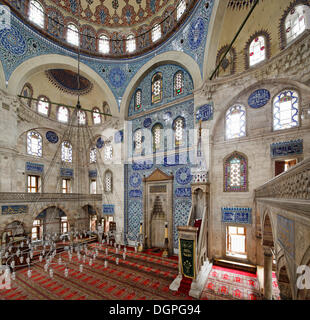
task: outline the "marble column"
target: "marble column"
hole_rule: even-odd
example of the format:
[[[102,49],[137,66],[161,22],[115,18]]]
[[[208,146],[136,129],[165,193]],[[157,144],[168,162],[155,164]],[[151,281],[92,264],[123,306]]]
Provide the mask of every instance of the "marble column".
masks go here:
[[[267,300],[272,300],[272,272],[273,256],[272,252],[271,247],[264,247],[264,298]]]

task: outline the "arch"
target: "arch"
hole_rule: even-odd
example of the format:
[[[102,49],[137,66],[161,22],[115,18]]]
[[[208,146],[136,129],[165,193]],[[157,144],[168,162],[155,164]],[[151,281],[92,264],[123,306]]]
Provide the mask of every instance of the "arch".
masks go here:
[[[20,93],[23,86],[27,81],[31,75],[36,73],[45,71],[46,69],[57,68],[63,68],[67,69],[71,71],[77,72],[77,68],[74,66],[77,64],[76,59],[70,57],[57,54],[50,54],[34,57],[29,59],[18,66],[11,75],[8,84],[8,93],[13,95],[17,95]],[[87,77],[95,82],[102,90],[105,94],[111,112],[113,116],[118,116],[118,105],[115,98],[113,93],[105,81],[101,78],[99,74],[89,67],[82,62],[80,66],[81,74],[87,78]]]
[[[194,90],[198,88],[202,84],[202,79],[199,67],[195,60],[188,55],[182,52],[170,51],[156,56],[150,60],[137,72],[128,85],[122,99],[120,107],[120,115],[126,119],[128,116],[128,110],[131,99],[133,94],[136,90],[139,83],[143,80],[145,76],[158,66],[168,64],[172,64],[177,65],[181,67],[187,71],[191,75],[193,82],[194,86]]]
[[[272,221],[269,211],[266,211],[263,218],[263,241],[263,246],[274,248],[274,235]]]
[[[204,81],[208,80],[212,73],[215,69],[216,65],[216,60],[217,52],[219,45],[220,37],[222,30],[222,26],[224,22],[224,18],[228,7],[229,0],[215,0],[213,6],[211,17],[208,30],[209,30],[206,43],[204,52],[203,77]]]
[[[285,255],[282,255],[277,261],[277,278],[280,291],[280,294],[281,300],[292,300],[292,286],[290,278],[290,274],[288,269],[286,260]]]

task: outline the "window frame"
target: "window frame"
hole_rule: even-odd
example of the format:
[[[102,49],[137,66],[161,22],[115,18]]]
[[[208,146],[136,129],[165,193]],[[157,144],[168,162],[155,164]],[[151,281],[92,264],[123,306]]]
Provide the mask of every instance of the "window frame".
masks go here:
[[[27,155],[39,158],[42,158],[43,156],[43,139],[41,134],[34,130],[31,130],[27,132],[26,139],[26,153]],[[32,140],[29,137],[30,134],[34,134],[38,136],[39,144],[38,142],[39,148],[38,147],[39,152],[36,154],[32,153],[32,151],[28,151],[33,149],[31,148],[33,147],[29,146],[29,139]]]
[[[108,169],[108,170],[105,171],[104,176],[104,192],[108,194],[112,194],[113,192],[113,175],[112,171]],[[107,182],[107,177],[108,173],[110,176],[110,190],[107,189],[107,185],[106,180]]]
[[[272,129],[271,127],[272,132],[284,132],[288,130],[295,130],[301,127],[302,123],[301,112],[302,98],[300,92],[296,88],[290,87],[286,87],[279,91],[274,95],[272,99],[271,118],[272,119],[271,124]],[[298,124],[299,125],[288,128],[280,129],[275,129],[274,119],[275,113],[275,109],[274,111],[275,105],[275,99],[279,97],[281,93],[289,91],[291,91],[296,93],[298,97]]]
[[[67,141],[63,141],[61,144],[61,161],[64,163],[73,163],[73,147],[71,143],[72,142]],[[71,159],[67,160],[62,160],[64,159],[63,154],[63,148],[65,145],[66,142],[70,147],[70,151],[71,150],[69,154],[71,157]]]
[[[76,24],[72,22],[68,22],[68,24],[66,26],[66,40],[67,44],[68,44],[74,47],[79,47],[80,45],[80,36],[79,29]],[[77,35],[77,42],[76,44],[72,42],[70,42],[68,36],[69,36],[68,31],[69,33],[69,30],[76,33]],[[73,30],[69,27],[73,25],[76,30]]]
[[[61,180],[62,184],[61,185],[62,192],[60,193],[64,194],[68,194],[72,193],[72,179],[68,178],[66,178],[62,177]],[[63,182],[65,181],[66,183],[65,188]]]
[[[151,92],[152,104],[154,104],[161,103],[163,100],[163,76],[162,72],[158,71],[152,76],[151,85]],[[160,81],[160,93],[159,95],[155,95],[154,93],[154,89],[155,83],[158,81]],[[160,76],[160,79],[155,79],[157,75]],[[156,98],[157,97],[159,98]]]
[[[161,39],[162,35],[161,24],[159,23],[155,23],[151,30],[153,31],[151,33],[152,43],[156,43],[157,42]],[[156,32],[158,32],[158,35],[156,35]]]
[[[234,257],[234,258],[246,260],[248,258],[247,241],[247,230],[246,226],[242,225],[226,225],[226,251],[225,255],[230,257]],[[244,247],[245,251],[243,252],[236,252],[232,251],[230,238],[231,234],[229,232],[229,228],[232,227],[237,228],[237,233],[231,235],[237,236],[244,237]],[[243,234],[239,234],[239,230],[241,227],[244,231],[244,233]]]
[[[45,10],[44,6],[40,1],[36,0],[31,0],[29,1],[28,12],[28,20],[35,25],[43,29],[45,28]],[[31,9],[32,5],[36,8],[34,13],[36,17],[37,15],[37,13],[41,11],[42,8],[42,14],[40,18],[40,19],[42,22],[42,24],[37,23],[36,21],[31,18]],[[40,8],[36,7],[33,3],[34,3],[38,4]]]
[[[96,125],[101,125],[102,123],[102,118],[100,112],[101,112],[99,108],[98,107],[94,107],[92,110],[92,116],[93,124]],[[101,120],[97,123],[95,123],[95,118],[94,114],[98,114],[98,118]],[[96,110],[98,111],[95,111]]]
[[[70,112],[69,108],[68,108],[64,106],[58,106],[57,111],[57,121],[63,124],[65,124],[69,123],[70,117]],[[67,121],[65,122],[60,120],[59,117],[60,112],[59,111],[60,108],[63,108],[67,110],[67,116],[68,114],[67,119]]]
[[[36,109],[37,113],[45,117],[49,117],[51,110],[51,104],[50,100],[47,96],[41,95],[38,98],[38,100],[36,104]],[[39,104],[42,98],[47,100],[48,101],[43,101],[48,103],[48,109],[47,114],[46,114],[39,112]]]
[[[109,54],[111,49],[110,46],[110,40],[109,36],[105,35],[107,34],[101,33],[98,37],[98,52],[103,55],[105,55]],[[105,45],[101,45],[99,44],[102,43],[104,44],[105,42],[107,43],[106,47],[108,50],[106,52],[101,50],[100,49],[101,46],[105,47],[103,46]]]
[[[180,96],[184,93],[184,72],[181,70],[179,70],[174,74],[173,79],[173,94],[175,97]],[[179,74],[181,75],[181,87],[180,89],[176,89],[176,79]],[[181,90],[178,94],[177,90]]]
[[[179,147],[183,145],[185,141],[185,136],[186,122],[185,118],[181,116],[178,116],[173,120],[172,127],[174,134],[174,141],[175,147]],[[176,129],[177,129],[176,127],[177,121],[182,120],[183,124],[182,133],[182,138],[181,140],[177,140]]]
[[[41,176],[32,174],[28,174],[27,177],[27,193],[41,193]],[[33,186],[32,183],[32,178],[36,179],[35,180],[35,184]],[[34,192],[31,191],[34,189]]]
[[[136,90],[134,96],[134,110],[137,111],[141,111],[142,109],[142,88],[141,90],[140,88]],[[137,95],[139,92],[141,96],[140,99],[141,101],[140,106],[141,107],[137,108]]]
[[[244,138],[247,137],[248,133],[247,132],[248,118],[248,114],[247,109],[243,104],[239,103],[235,103],[228,108],[225,113],[225,117],[224,122],[225,122],[224,129],[224,133],[225,141],[231,141]],[[236,107],[241,107],[242,110],[243,108],[244,116],[244,135],[238,136],[240,137],[235,137],[229,138],[227,134],[228,126],[227,121],[228,113],[229,113],[231,109],[235,108]]]
[[[136,47],[136,39],[134,34],[129,34],[126,38],[126,52],[130,54],[134,53],[135,52],[137,48]],[[131,46],[135,48],[131,50],[129,50]]]

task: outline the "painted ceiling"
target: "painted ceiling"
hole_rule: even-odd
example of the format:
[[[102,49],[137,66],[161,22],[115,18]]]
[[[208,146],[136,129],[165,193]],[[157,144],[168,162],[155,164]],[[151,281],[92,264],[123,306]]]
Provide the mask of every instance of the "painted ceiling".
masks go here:
[[[80,0],[81,8],[79,5],[78,0],[45,0],[45,3],[55,6],[68,13],[76,16],[80,13],[83,20],[101,25],[107,27],[115,28],[116,27],[134,27],[140,24],[147,22],[147,20],[152,21],[158,17],[162,17],[163,12],[168,9],[170,10],[175,8],[179,1],[180,0]]]
[[[229,8],[238,10],[242,9],[245,9],[251,7],[255,2],[255,0],[229,0],[228,7]]]

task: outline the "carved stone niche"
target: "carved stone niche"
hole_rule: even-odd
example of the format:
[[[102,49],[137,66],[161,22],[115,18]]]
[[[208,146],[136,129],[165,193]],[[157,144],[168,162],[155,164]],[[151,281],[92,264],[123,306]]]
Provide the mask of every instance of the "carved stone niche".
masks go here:
[[[145,241],[144,246],[147,248],[156,248],[165,249],[165,223],[168,222],[168,245],[169,255],[173,254],[173,183],[174,177],[166,174],[157,168],[150,176],[144,179],[144,223],[144,229]]]

